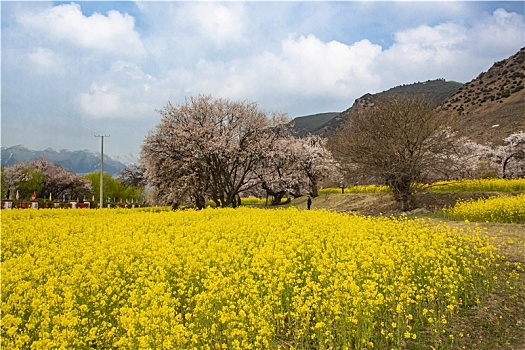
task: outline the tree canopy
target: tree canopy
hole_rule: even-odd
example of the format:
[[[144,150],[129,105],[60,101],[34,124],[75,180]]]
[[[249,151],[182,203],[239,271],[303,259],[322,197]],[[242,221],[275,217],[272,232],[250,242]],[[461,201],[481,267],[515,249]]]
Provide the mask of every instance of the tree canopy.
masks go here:
[[[391,189],[402,210],[407,210],[413,207],[413,196],[416,183],[424,181],[429,174],[450,167],[456,158],[456,140],[455,135],[450,128],[452,121],[446,114],[441,114],[436,111],[433,103],[421,97],[412,97],[392,96],[379,101],[373,106],[359,110],[350,116],[345,126],[334,139],[331,145],[335,157],[346,166],[347,171],[358,174],[376,178],[388,185]]]
[[[48,198],[51,193],[51,198],[60,198],[64,195],[70,198],[81,197],[92,193],[92,187],[88,180],[74,172],[70,171],[59,165],[51,162],[45,158],[40,158],[36,160],[28,162],[21,162],[4,169],[4,179],[6,187],[13,193],[18,190],[21,199],[29,199],[35,191],[38,198]]]
[[[298,148],[291,147],[298,142],[291,135],[286,126],[286,116],[274,113],[268,115],[259,109],[258,104],[251,102],[235,102],[225,99],[214,99],[210,96],[199,96],[186,99],[185,103],[176,107],[169,103],[162,109],[158,111],[162,117],[161,121],[146,138],[141,150],[141,160],[144,176],[162,201],[171,203],[175,206],[189,200],[202,209],[209,198],[219,207],[236,206],[242,194],[258,193],[262,191],[274,196],[280,196],[284,193],[300,193],[302,188],[314,184],[326,171],[313,171],[309,176],[306,171],[307,167],[300,169],[295,161],[301,159],[301,164],[308,164],[305,158],[314,156],[313,147],[309,152],[305,147],[301,154]],[[312,163],[321,166],[321,161],[317,160]]]
[[[139,183],[130,184],[126,183],[124,179],[119,176],[119,178],[113,178],[110,173],[103,173],[103,187],[104,201],[109,198],[112,201],[142,200],[144,196],[144,186]],[[100,172],[95,172],[84,175],[84,177],[89,180],[93,189],[92,193],[97,195],[100,191]],[[120,174],[123,176],[128,174],[127,169],[125,172]]]

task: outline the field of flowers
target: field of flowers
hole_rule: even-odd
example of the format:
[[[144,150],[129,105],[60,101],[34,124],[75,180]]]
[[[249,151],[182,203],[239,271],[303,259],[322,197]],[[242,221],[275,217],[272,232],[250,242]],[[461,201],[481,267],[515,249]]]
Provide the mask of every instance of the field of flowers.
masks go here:
[[[525,179],[502,179],[497,178],[493,179],[464,179],[460,181],[441,181],[433,183],[431,188],[428,188],[434,192],[457,192],[455,193],[471,192],[525,192]]]
[[[491,197],[486,199],[482,199],[466,201],[461,201],[457,203],[452,207],[443,209],[444,215],[448,218],[458,220],[464,220],[485,222],[506,223],[525,223],[525,194],[520,194],[516,196],[507,196]]]
[[[367,185],[356,185],[344,188],[344,193],[386,193],[390,191],[389,186]],[[337,194],[342,193],[342,188],[325,188],[319,190],[319,194]]]
[[[94,348],[99,349],[364,349],[400,349],[419,341],[423,333],[441,334],[450,318],[462,305],[475,303],[482,292],[490,289],[494,277],[497,255],[493,246],[475,229],[467,234],[445,225],[433,226],[426,221],[349,215],[320,211],[239,208],[177,211],[117,210],[2,210],[1,303],[1,345],[6,349]]]
[[[419,184],[419,187],[424,188],[429,191],[438,193],[449,192],[459,193],[470,192],[525,192],[525,179],[470,179],[443,181],[438,181],[430,184]],[[345,193],[385,193],[390,192],[389,186],[365,185],[357,185],[355,186],[350,186],[345,188]],[[337,194],[342,193],[341,188],[326,188],[318,190],[320,194]]]

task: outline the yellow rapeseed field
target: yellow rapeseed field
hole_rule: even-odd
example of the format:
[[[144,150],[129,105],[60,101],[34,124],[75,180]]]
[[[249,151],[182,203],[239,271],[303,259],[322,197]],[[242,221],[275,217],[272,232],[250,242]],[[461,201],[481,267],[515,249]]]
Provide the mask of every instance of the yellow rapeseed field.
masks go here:
[[[457,203],[452,207],[443,209],[445,216],[449,218],[463,220],[487,222],[512,223],[525,223],[525,194],[520,194],[516,196],[501,196],[484,199],[461,201]]]
[[[515,179],[507,179],[495,178],[493,179],[465,179],[458,181],[454,180],[450,181],[439,181],[434,183],[429,189],[434,192],[454,192],[458,193],[471,192],[525,192],[525,179],[521,178]]]
[[[460,305],[476,302],[479,291],[490,289],[497,259],[494,247],[478,232],[464,233],[446,226],[433,226],[422,220],[378,218],[297,209],[273,210],[238,208],[178,211],[110,210],[20,210],[2,211],[1,302],[1,344],[4,349],[111,349],[401,349],[411,342],[417,343],[423,329],[439,334]]]
[[[438,181],[431,183],[419,183],[416,187],[422,188],[432,192],[441,193],[453,192],[454,193],[477,192],[515,192],[513,193],[525,192],[525,179],[521,178],[515,179],[505,179],[496,178],[492,179],[469,179],[442,181]],[[344,193],[387,193],[392,190],[387,186],[369,185],[356,185],[344,188]],[[333,194],[342,193],[341,188],[326,188],[318,190],[320,194]]]

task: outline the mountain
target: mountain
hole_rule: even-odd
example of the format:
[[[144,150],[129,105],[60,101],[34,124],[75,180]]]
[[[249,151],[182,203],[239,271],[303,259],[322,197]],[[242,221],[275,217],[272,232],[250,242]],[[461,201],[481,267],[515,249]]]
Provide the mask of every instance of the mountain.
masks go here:
[[[509,135],[525,130],[525,48],[523,48],[512,56],[504,60],[495,63],[487,72],[483,72],[476,78],[463,86],[440,107],[445,113],[454,113],[457,117],[460,124],[460,132],[474,141],[481,144],[498,144]]]
[[[128,154],[116,156],[112,156],[112,159],[126,165],[135,164],[139,164],[140,162],[140,158],[135,155],[131,153]]]
[[[331,120],[335,117],[341,113],[339,112],[330,112],[324,113],[317,114],[298,117],[294,118],[291,124],[292,131],[296,136],[301,137],[305,136],[313,130],[317,129]]]
[[[497,62],[486,72],[482,72],[474,79],[466,84],[440,79],[400,86],[375,94],[366,94],[355,100],[354,104],[345,111],[333,116],[323,124],[319,126],[325,120],[323,114],[314,115],[295,119],[296,123],[294,127],[299,136],[310,133],[330,137],[343,126],[349,113],[369,106],[382,97],[397,95],[423,95],[435,102],[437,109],[446,113],[453,113],[457,120],[459,133],[480,144],[495,144],[502,143],[507,136],[525,130],[525,47],[515,54],[504,60]]]
[[[2,166],[9,166],[21,162],[25,162],[37,159],[43,157],[54,163],[59,164],[67,169],[80,174],[84,174],[97,171],[100,171],[100,153],[94,153],[88,150],[76,151],[64,150],[56,151],[50,148],[40,151],[31,150],[20,145],[9,147],[1,147],[1,162]],[[115,175],[119,173],[121,169],[125,167],[124,163],[114,160],[105,154],[104,159],[104,171]]]
[[[378,100],[388,97],[397,95],[410,96],[422,95],[434,102],[436,106],[440,105],[457,92],[462,86],[462,84],[454,81],[446,81],[443,79],[437,79],[405,85],[401,85],[379,93],[373,94],[368,93],[357,99],[350,108],[334,117],[326,123],[316,129],[311,129],[310,133],[328,137],[332,135],[343,126],[349,114],[357,110],[368,107]]]

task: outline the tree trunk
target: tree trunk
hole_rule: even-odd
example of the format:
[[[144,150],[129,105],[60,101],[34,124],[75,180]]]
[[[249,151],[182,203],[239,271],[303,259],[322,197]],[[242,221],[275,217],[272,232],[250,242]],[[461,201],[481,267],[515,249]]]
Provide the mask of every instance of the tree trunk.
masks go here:
[[[280,191],[278,192],[273,194],[273,199],[271,204],[274,205],[280,205],[283,197],[285,196],[286,192],[284,191]]]
[[[410,178],[406,176],[394,176],[386,180],[387,185],[391,188],[394,196],[395,201],[396,201],[400,210],[404,211],[408,211],[413,209],[414,205],[414,200],[411,186],[412,182]]]
[[[206,202],[204,196],[198,194],[195,196],[195,200],[197,208],[200,210],[205,208]]]
[[[318,192],[317,180],[310,178],[311,184],[311,196],[314,198],[318,196],[319,195]]]

